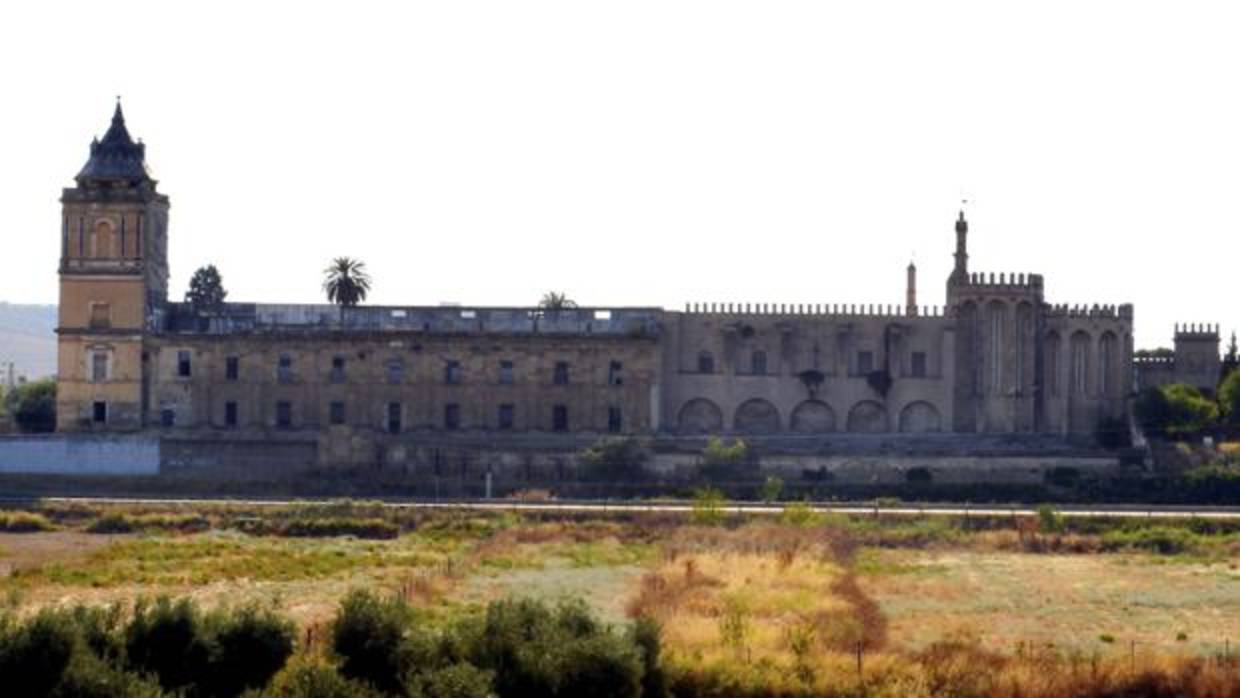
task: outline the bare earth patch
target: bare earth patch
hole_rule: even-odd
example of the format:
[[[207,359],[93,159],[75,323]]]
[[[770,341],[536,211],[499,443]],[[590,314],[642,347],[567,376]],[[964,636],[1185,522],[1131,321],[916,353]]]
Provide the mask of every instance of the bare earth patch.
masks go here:
[[[1128,554],[1074,555],[880,550],[866,552],[876,558],[878,572],[861,577],[861,586],[876,599],[889,620],[890,639],[897,645],[916,649],[954,633],[977,635],[990,650],[1013,652],[1020,647],[1053,645],[1091,652],[1128,651],[1133,640],[1141,647],[1175,653],[1213,654],[1221,651],[1225,640],[1240,638],[1240,573],[1235,562],[1202,562]]]

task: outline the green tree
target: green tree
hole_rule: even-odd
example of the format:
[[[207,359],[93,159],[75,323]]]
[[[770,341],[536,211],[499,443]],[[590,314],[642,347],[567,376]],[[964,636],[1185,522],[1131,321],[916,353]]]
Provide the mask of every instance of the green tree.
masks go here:
[[[185,301],[196,313],[215,312],[223,307],[227,294],[222,283],[222,278],[215,265],[207,265],[196,270],[191,278],[188,290],[185,295]]]
[[[371,287],[371,279],[366,271],[364,262],[347,257],[337,257],[324,271],[325,278],[323,288],[329,301],[343,307],[352,307],[365,300]]]
[[[542,297],[539,303],[539,307],[548,310],[560,310],[573,308],[577,308],[577,303],[569,298],[566,293],[562,292],[548,291]]]
[[[56,382],[52,378],[19,385],[5,395],[5,409],[21,431],[38,433],[55,431],[56,422]]]

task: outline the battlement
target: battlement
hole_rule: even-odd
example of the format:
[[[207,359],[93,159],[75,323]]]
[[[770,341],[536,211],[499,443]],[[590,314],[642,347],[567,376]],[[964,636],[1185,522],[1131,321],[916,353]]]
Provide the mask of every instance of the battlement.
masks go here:
[[[1177,340],[1184,339],[1195,339],[1215,341],[1219,341],[1220,337],[1220,327],[1218,324],[1198,323],[1177,323],[1175,326],[1175,337]]]
[[[706,315],[758,315],[781,316],[836,316],[854,318],[874,317],[880,318],[939,317],[944,316],[944,308],[940,306],[917,306],[914,313],[910,314],[904,305],[887,304],[779,304],[757,303],[687,303],[684,310],[685,314]]]
[[[1110,305],[1102,305],[1096,304],[1088,305],[1054,304],[1049,306],[1047,314],[1049,317],[1072,318],[1114,318],[1131,320],[1133,316],[1133,308],[1132,304]]]
[[[1174,355],[1155,355],[1138,353],[1133,355],[1133,363],[1138,366],[1143,367],[1165,367],[1170,368],[1174,367],[1176,361]]]
[[[1040,291],[1044,285],[1043,276],[1039,274],[1013,273],[1002,273],[997,274],[993,273],[970,273],[965,284],[969,287],[988,290],[1016,290],[1027,291],[1031,290]]]
[[[292,305],[228,303],[221,311],[207,315],[194,313],[186,304],[167,304],[163,325],[166,331],[182,333],[225,334],[261,332],[320,332],[324,331],[365,332],[413,332],[449,334],[530,334],[633,336],[658,337],[661,308],[570,308],[554,310],[536,307],[382,306],[361,306],[342,309],[333,305],[312,304]]]

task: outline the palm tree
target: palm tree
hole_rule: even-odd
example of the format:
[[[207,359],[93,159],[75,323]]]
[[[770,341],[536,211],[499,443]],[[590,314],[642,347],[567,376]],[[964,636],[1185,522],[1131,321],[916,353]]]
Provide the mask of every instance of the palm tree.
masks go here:
[[[539,303],[539,307],[548,310],[559,310],[577,307],[577,303],[567,297],[567,294],[562,292],[548,291],[542,297]]]
[[[342,308],[354,306],[365,299],[370,289],[371,280],[365,269],[365,262],[347,257],[337,257],[324,271],[325,278],[323,288],[329,301],[338,304]]]

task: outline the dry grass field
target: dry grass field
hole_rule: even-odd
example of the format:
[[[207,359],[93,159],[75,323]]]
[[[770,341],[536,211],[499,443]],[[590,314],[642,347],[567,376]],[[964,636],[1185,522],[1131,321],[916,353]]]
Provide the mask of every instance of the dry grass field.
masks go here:
[[[459,512],[424,514],[387,510],[377,505],[347,503],[328,507],[254,511],[228,509],[128,510],[43,509],[31,532],[0,533],[0,598],[11,612],[26,616],[42,607],[75,604],[131,604],[139,597],[188,595],[208,607],[256,603],[282,611],[314,636],[350,589],[364,588],[405,598],[431,623],[483,608],[490,601],[510,596],[583,599],[610,623],[640,616],[660,621],[666,662],[685,695],[796,695],[865,693],[875,695],[990,695],[1023,685],[1022,696],[1076,691],[1068,681],[1114,682],[1149,670],[1168,680],[1210,681],[1224,696],[1240,690],[1240,668],[1226,661],[1229,642],[1240,643],[1240,532],[1187,527],[1175,530],[1084,522],[1071,530],[1032,521],[974,522],[798,516],[749,523],[706,517],[714,526],[673,518],[550,520]],[[963,682],[978,690],[953,693],[943,688]],[[1217,695],[1185,689],[1171,694]]]

